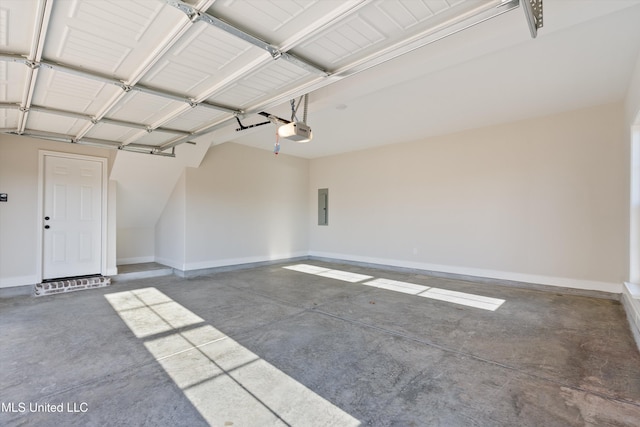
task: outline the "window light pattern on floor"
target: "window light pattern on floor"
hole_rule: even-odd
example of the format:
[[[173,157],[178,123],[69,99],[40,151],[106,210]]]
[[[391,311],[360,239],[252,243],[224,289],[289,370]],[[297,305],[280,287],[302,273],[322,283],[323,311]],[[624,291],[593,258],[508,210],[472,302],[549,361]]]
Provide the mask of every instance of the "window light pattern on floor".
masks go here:
[[[483,309],[491,311],[495,311],[506,301],[502,299],[493,298],[467,293],[435,288],[430,288],[422,293],[418,294],[418,296],[464,305]]]
[[[364,275],[340,270],[330,269],[315,266],[306,264],[299,264],[295,265],[289,266],[283,268],[316,275],[320,276],[344,281],[354,283],[373,278],[372,276]]]
[[[477,295],[463,292],[454,291],[399,281],[381,278],[377,278],[360,284],[379,288],[418,296],[467,306],[493,311],[497,310],[506,300]],[[339,270],[333,270],[306,264],[297,264],[297,265],[283,267],[287,269],[325,277],[338,278],[344,277],[355,278],[359,277],[372,278],[371,276],[360,275]],[[340,279],[352,282],[360,282],[367,279],[353,280]]]
[[[430,288],[426,286],[413,284],[411,283],[392,280],[379,278],[368,282],[363,283],[363,284],[374,287],[410,294],[416,295]]]
[[[135,335],[143,340],[145,346],[208,423],[212,425],[267,425],[271,426],[304,425],[331,425],[351,427],[360,426],[359,421],[293,379],[215,328],[196,315],[155,288],[146,288],[104,295],[106,299]]]

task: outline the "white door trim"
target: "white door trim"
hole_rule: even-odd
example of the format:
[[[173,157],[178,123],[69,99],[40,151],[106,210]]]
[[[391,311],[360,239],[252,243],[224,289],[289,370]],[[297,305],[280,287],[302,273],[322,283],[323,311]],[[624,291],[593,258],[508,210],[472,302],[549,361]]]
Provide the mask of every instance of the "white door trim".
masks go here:
[[[36,276],[41,283],[43,278],[44,247],[43,243],[44,237],[43,228],[44,206],[44,191],[45,175],[44,171],[45,157],[49,156],[54,157],[59,157],[71,159],[88,160],[102,163],[102,186],[101,190],[102,194],[101,229],[101,269],[100,274],[107,275],[107,218],[108,206],[107,208],[108,194],[107,169],[108,164],[107,158],[76,154],[43,150],[39,150],[38,179],[38,211],[36,227],[37,231],[37,256]]]

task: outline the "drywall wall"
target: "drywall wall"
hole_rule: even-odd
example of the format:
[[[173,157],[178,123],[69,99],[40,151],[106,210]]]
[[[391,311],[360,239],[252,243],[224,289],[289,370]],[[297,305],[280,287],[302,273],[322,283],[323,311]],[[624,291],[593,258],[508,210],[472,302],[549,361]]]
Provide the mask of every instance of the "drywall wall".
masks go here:
[[[414,142],[312,160],[310,166],[309,206],[310,248],[311,255],[518,281],[619,292],[625,276],[627,217],[627,184],[624,130],[624,108],[621,103],[554,115]],[[329,188],[329,226],[317,226],[316,209],[317,188]]]
[[[186,172],[183,170],[173,189],[155,226],[155,234],[154,238],[155,246],[155,261],[179,270],[185,270],[185,237],[186,215]]]
[[[308,250],[307,203],[308,181],[308,160],[280,154],[276,156],[268,151],[229,143],[211,147],[199,168],[186,168],[186,209],[185,270],[205,269],[221,266],[265,261],[306,255]]]
[[[640,284],[640,126],[633,126],[629,137],[631,140],[630,144],[629,165],[630,186],[629,191],[629,246],[628,269],[629,273],[627,279],[630,283]]]
[[[639,53],[629,86],[625,99],[625,113],[626,123],[629,127],[633,125],[640,126],[640,53]]]
[[[107,275],[114,275],[118,274],[117,265],[117,184],[115,181],[109,180],[108,186],[107,227]]]
[[[39,150],[54,151],[108,158],[108,168],[113,164],[114,151],[74,144],[68,144],[9,135],[0,135],[0,192],[9,194],[9,201],[0,203],[0,287],[31,285],[38,283],[41,279],[37,274],[37,265],[41,260],[37,252],[38,242],[38,210]],[[113,248],[115,244],[115,222],[108,218],[107,225],[107,274],[115,274],[116,270]],[[108,204],[115,198],[115,187],[111,182],[108,189]],[[108,213],[113,213],[107,205]]]
[[[630,182],[629,195],[629,220],[630,226],[629,241],[628,276],[627,280],[636,284],[640,284],[640,56],[639,54],[634,70],[625,101],[625,128],[629,142],[628,157],[630,160],[627,164],[629,171]]]
[[[122,227],[117,230],[118,235],[117,248],[117,264],[119,265],[152,262],[155,260],[155,222],[148,227]]]

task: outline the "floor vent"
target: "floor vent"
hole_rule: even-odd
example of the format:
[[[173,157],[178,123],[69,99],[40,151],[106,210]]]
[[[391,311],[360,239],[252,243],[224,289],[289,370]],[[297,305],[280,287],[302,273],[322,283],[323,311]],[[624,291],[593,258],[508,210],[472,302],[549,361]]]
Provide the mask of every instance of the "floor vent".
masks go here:
[[[58,280],[48,281],[35,285],[34,294],[36,296],[41,296],[62,293],[108,286],[111,282],[111,278],[102,276],[90,276],[92,277],[71,278]]]

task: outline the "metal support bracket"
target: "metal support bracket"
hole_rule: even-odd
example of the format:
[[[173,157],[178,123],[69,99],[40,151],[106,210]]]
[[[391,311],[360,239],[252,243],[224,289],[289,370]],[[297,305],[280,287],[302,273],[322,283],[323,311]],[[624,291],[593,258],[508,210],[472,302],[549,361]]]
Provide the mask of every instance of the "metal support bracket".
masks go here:
[[[543,0],[521,0],[532,38],[536,38],[537,34],[537,30],[543,27]]]
[[[282,57],[283,53],[279,50],[278,51],[277,49],[271,52],[270,52],[273,59],[276,60]]]

